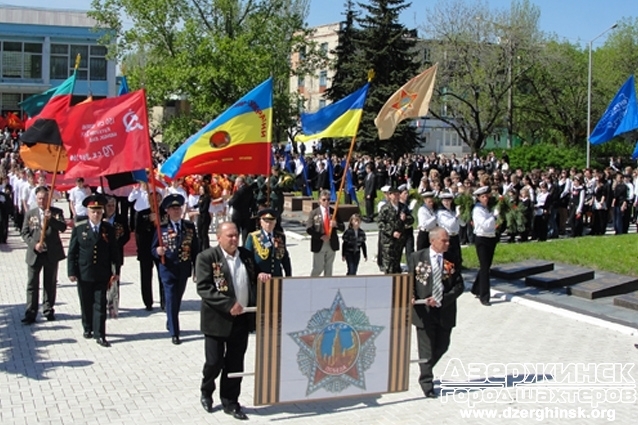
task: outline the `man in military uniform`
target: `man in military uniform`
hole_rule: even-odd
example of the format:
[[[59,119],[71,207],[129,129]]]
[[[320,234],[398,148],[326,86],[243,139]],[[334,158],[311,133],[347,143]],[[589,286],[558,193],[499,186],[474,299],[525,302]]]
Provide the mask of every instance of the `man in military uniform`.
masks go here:
[[[388,192],[389,201],[381,210],[379,214],[378,223],[381,240],[381,249],[384,273],[388,274],[401,273],[400,263],[402,250],[405,245],[405,229],[413,225],[414,219],[410,213],[406,205],[399,201],[399,190],[396,188],[390,188]]]
[[[105,212],[103,220],[113,226],[115,231],[115,236],[118,244],[120,255],[120,268],[123,264],[124,258],[124,247],[130,239],[130,230],[127,216],[117,214],[117,199],[113,196],[106,196],[107,202],[105,206]],[[119,304],[119,280],[112,285],[107,294],[107,308],[110,317],[117,317]]]
[[[69,245],[67,265],[70,282],[78,282],[78,287],[84,338],[88,339],[94,337],[99,345],[108,348],[110,344],[105,337],[106,305],[107,305],[106,294],[109,286],[118,280],[121,261],[119,247],[116,239],[114,227],[107,222],[102,221],[106,199],[101,195],[92,195],[84,199],[83,205],[88,211],[88,220],[78,223],[73,229]]]
[[[286,240],[284,232],[274,230],[277,218],[277,211],[268,208],[258,211],[261,229],[249,234],[245,243],[244,247],[253,254],[256,267],[258,271],[270,275],[270,277],[281,277],[285,274],[287,277],[291,276],[291,261],[286,246]]]
[[[161,244],[156,233],[153,241],[151,251],[152,255],[159,261],[159,271],[160,279],[164,288],[165,300],[165,307],[167,315],[167,328],[171,335],[173,344],[180,345],[179,312],[183,295],[185,290],[188,278],[193,274],[193,269],[199,249],[199,244],[196,229],[193,223],[182,219],[182,210],[185,200],[181,194],[171,194],[166,196],[162,202],[161,208],[167,212],[168,220],[160,226]]]
[[[49,321],[55,320],[54,311],[57,284],[58,262],[65,258],[65,254],[59,234],[67,229],[62,210],[54,207],[47,208],[49,192],[46,187],[41,186],[36,189],[36,197],[37,207],[27,212],[24,218],[21,234],[22,238],[27,244],[26,255],[26,262],[28,266],[27,297],[26,311],[21,323],[28,325],[35,322],[39,306],[40,271],[44,270],[43,285],[43,313]],[[45,223],[47,223],[44,237],[42,241],[41,233]]]

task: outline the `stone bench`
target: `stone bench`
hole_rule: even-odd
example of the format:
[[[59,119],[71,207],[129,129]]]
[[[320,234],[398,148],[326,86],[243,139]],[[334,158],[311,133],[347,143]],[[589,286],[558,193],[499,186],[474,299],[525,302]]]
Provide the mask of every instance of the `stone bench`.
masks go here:
[[[312,200],[312,197],[297,196],[289,195],[284,195],[284,210],[289,211],[303,211],[303,201]]]

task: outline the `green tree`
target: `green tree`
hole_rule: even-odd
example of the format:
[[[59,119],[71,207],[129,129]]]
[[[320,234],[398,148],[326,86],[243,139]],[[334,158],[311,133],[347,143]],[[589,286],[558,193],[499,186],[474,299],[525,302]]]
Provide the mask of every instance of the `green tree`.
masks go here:
[[[169,99],[180,98],[187,99],[190,107],[187,117],[172,117],[161,124],[164,142],[173,145],[181,143],[190,135],[270,75],[274,78],[274,141],[285,141],[291,124],[291,97],[289,91],[289,81],[291,73],[289,57],[291,52],[304,42],[304,22],[308,8],[308,0],[200,0],[168,2],[164,0],[93,0],[91,15],[100,25],[114,30],[102,41],[110,47],[110,54],[117,59],[125,59],[131,87],[145,87],[150,105],[164,105]],[[122,20],[124,15],[134,23],[132,27],[124,27]]]
[[[404,0],[370,0],[369,4],[358,3],[366,13],[357,19],[361,28],[359,33],[358,42],[363,62],[358,68],[353,70],[352,87],[347,91],[351,93],[363,85],[366,68],[374,70],[375,76],[370,88],[364,109],[357,139],[358,143],[358,150],[375,155],[386,154],[395,157],[414,150],[418,144],[415,130],[405,121],[398,126],[392,138],[383,141],[379,141],[377,130],[374,124],[374,118],[390,96],[399,88],[418,73],[419,64],[413,60],[416,41],[416,31],[410,31],[403,25],[399,23],[399,14],[410,5]]]
[[[511,133],[515,133],[516,87],[523,77],[531,68],[536,58],[542,38],[538,25],[540,14],[539,9],[526,0],[514,1],[509,11],[502,12],[494,11],[481,1],[471,3],[461,0],[445,0],[438,2],[429,14],[428,22],[424,30],[431,40],[432,60],[439,63],[438,82],[430,110],[432,115],[450,125],[464,142],[476,153],[485,145],[486,140],[500,128],[508,128]]]

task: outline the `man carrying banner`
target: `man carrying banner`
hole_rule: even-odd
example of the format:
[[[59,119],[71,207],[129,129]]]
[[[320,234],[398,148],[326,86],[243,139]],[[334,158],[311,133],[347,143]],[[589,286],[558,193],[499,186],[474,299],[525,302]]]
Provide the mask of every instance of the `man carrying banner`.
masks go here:
[[[58,263],[66,257],[60,237],[60,233],[65,231],[67,227],[62,210],[54,207],[47,209],[49,192],[46,187],[41,186],[36,189],[36,197],[37,207],[26,213],[21,233],[22,239],[27,243],[26,256],[26,262],[28,266],[27,297],[26,311],[21,323],[28,325],[35,322],[39,306],[39,294],[40,272],[44,269],[43,286],[44,290],[43,297],[43,313],[49,321],[55,320],[54,309],[56,295]],[[47,222],[44,238],[40,235]]]

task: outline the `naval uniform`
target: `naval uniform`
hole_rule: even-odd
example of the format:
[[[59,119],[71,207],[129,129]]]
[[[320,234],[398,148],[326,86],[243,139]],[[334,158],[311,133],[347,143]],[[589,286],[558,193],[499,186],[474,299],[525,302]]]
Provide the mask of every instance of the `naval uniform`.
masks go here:
[[[443,207],[436,211],[436,220],[439,226],[445,229],[449,235],[450,241],[449,247],[447,253],[448,258],[454,263],[456,269],[460,270],[462,263],[462,256],[459,233],[461,224],[460,221],[455,212]]]
[[[286,239],[283,232],[275,231],[270,236],[262,229],[249,234],[244,247],[252,253],[258,274],[262,272],[272,275],[274,277],[283,277],[285,272],[286,277],[292,276],[291,269],[291,262],[289,254],[286,247]]]
[[[492,263],[497,241],[496,232],[496,221],[497,215],[491,212],[481,204],[477,203],[474,207],[472,213],[472,218],[474,227],[475,241],[475,245],[479,261],[480,267],[472,288],[472,293],[478,296],[483,303],[489,303],[490,297],[490,270]]]

